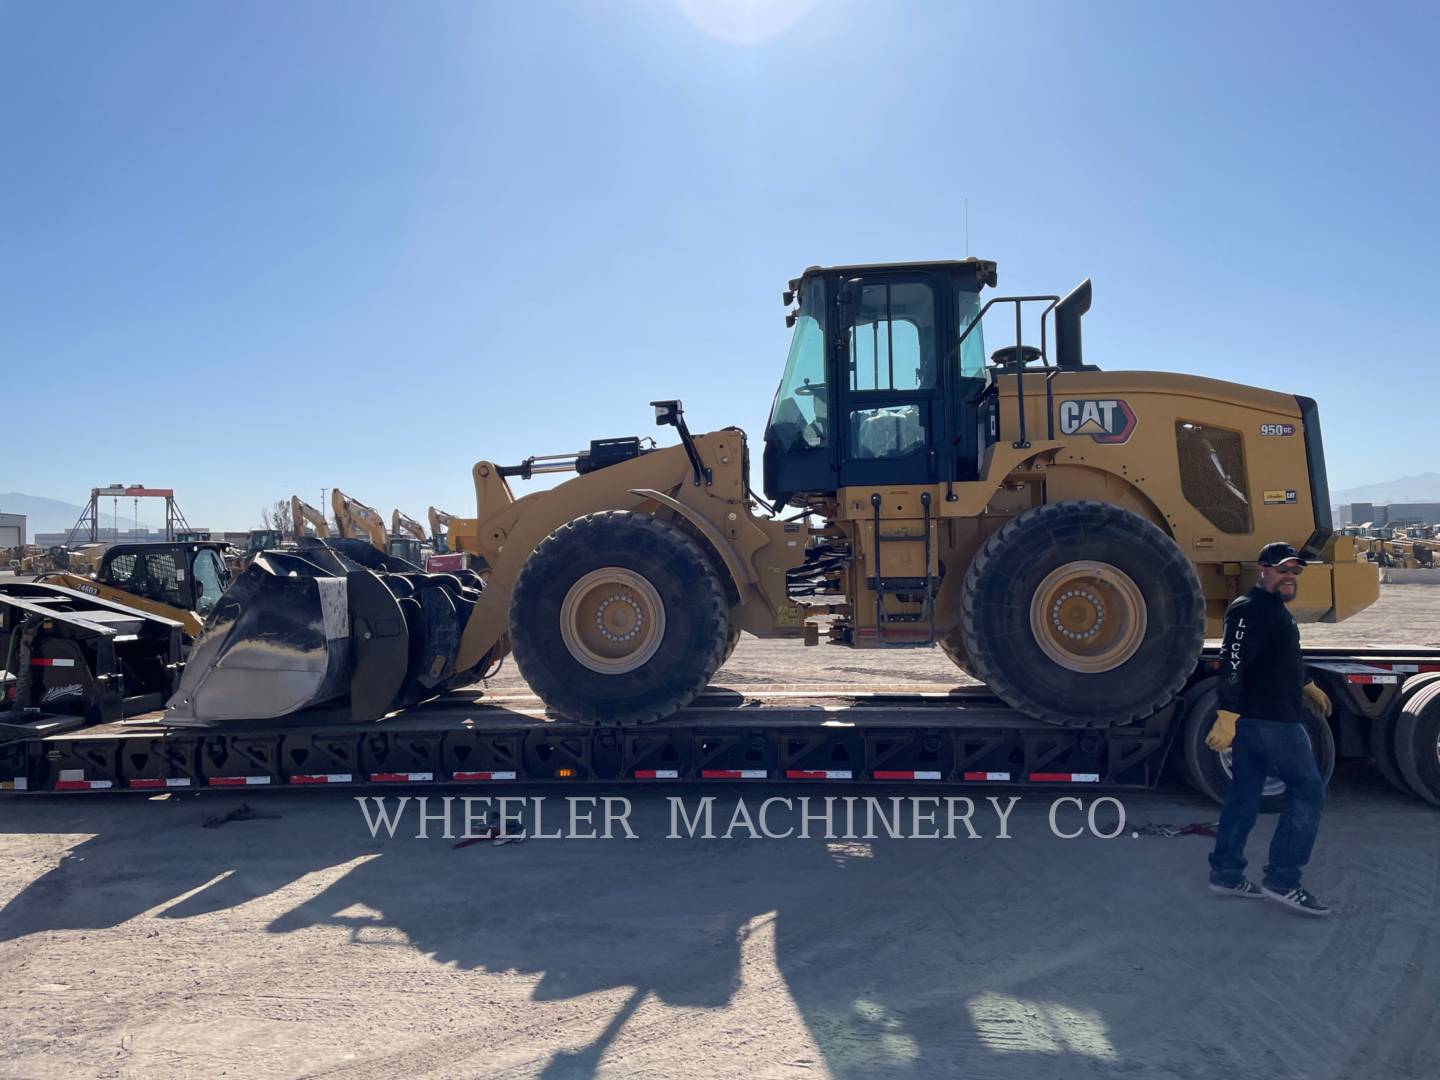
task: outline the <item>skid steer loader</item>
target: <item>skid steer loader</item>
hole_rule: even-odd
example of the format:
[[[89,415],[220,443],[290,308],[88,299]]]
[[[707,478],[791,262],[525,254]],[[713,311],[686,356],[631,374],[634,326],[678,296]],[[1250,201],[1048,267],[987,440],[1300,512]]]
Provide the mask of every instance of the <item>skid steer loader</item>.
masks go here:
[[[681,445],[650,449],[637,437],[593,441],[585,452],[475,465],[476,517],[449,522],[449,545],[485,566],[485,588],[467,605],[455,653],[436,670],[473,674],[512,653],[522,674],[554,714],[579,722],[616,724],[661,722],[688,703],[724,661],[741,631],[867,649],[938,645],[1016,709],[1056,724],[1090,726],[1132,723],[1170,701],[1194,667],[1207,633],[1217,636],[1226,604],[1248,584],[1262,542],[1288,540],[1313,561],[1293,608],[1300,619],[1343,620],[1378,598],[1378,573],[1333,533],[1317,407],[1307,398],[1190,375],[1099,370],[1082,356],[1081,322],[1092,301],[1088,279],[1067,296],[980,297],[997,280],[994,262],[971,260],[808,268],[783,294],[794,336],[763,440],[764,503],[749,487],[750,450],[739,428],[691,435],[679,401],[654,402],[657,424],[675,427]],[[1016,340],[986,356],[982,317],[999,306]],[[565,470],[579,475],[550,490],[517,497],[508,482]],[[326,638],[342,651],[354,626],[332,611]],[[1022,341],[1023,316],[1038,309],[1039,345]]]
[[[74,569],[54,571],[34,579],[41,584],[56,585],[179,623],[187,640],[199,637],[206,618],[230,584],[232,575],[224,557],[231,550],[228,544],[205,541],[124,544],[108,547],[100,557],[93,573],[87,575]]]

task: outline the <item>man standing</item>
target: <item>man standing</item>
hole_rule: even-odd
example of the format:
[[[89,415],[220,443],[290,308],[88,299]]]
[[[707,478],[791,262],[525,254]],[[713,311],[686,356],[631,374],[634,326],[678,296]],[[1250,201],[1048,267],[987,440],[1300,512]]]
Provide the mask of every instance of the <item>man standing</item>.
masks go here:
[[[1272,899],[1307,915],[1326,916],[1331,909],[1301,886],[1301,871],[1308,861],[1318,832],[1325,788],[1305,728],[1306,698],[1328,717],[1331,703],[1319,688],[1304,682],[1298,627],[1285,606],[1294,599],[1304,563],[1291,545],[1278,542],[1268,544],[1259,552],[1259,578],[1255,587],[1232,603],[1226,613],[1216,721],[1205,742],[1216,751],[1232,746],[1232,783],[1219,819],[1217,843],[1210,857],[1210,890],[1221,894]],[[1246,878],[1244,849],[1260,810],[1267,774],[1273,770],[1286,785],[1285,807],[1276,826],[1260,888]]]

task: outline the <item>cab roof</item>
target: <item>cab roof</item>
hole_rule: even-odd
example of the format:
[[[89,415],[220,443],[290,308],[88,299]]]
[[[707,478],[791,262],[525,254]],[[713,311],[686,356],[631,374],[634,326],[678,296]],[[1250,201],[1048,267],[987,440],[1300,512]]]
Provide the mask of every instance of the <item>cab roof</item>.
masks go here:
[[[967,270],[973,271],[976,275],[980,286],[988,285],[994,287],[997,282],[997,262],[969,257],[962,260],[930,260],[926,261],[836,265],[832,266],[811,266],[806,268],[800,277],[790,282],[791,288],[795,288],[803,278],[822,273],[849,273],[862,275],[866,272],[885,272],[901,270],[917,270],[952,274]]]

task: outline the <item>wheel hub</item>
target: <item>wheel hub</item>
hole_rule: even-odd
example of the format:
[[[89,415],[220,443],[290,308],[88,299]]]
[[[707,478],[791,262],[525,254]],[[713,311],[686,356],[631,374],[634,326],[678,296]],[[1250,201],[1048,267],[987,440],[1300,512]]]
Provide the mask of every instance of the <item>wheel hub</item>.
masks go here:
[[[1089,560],[1067,563],[1050,572],[1035,590],[1030,603],[1030,626],[1036,642],[1048,658],[1068,670],[1086,673],[1108,672],[1122,665],[1134,655],[1144,638],[1147,622],[1144,598],[1134,580],[1112,564]]]
[[[623,567],[604,567],[585,574],[570,587],[561,605],[561,636],[571,656],[586,668],[603,674],[618,675],[634,671],[653,657],[663,640],[665,624],[664,605],[655,587],[639,573]]]

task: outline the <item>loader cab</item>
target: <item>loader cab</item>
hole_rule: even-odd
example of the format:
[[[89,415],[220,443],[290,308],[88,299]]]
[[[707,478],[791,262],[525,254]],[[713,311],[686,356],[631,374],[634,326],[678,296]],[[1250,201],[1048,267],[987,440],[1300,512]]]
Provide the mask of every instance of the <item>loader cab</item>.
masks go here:
[[[222,556],[223,543],[195,543],[135,544],[118,545],[106,552],[95,575],[95,581],[169,606],[205,615],[212,609],[230,583],[231,576]]]
[[[960,340],[981,309],[980,290],[995,283],[995,263],[970,258],[962,261],[811,268],[785,294],[798,305],[786,318],[795,328],[791,348],[765,433],[764,484],[767,496],[781,505],[804,493],[829,494],[845,486],[935,483],[976,479],[978,466],[979,400],[987,384],[983,338],[979,326]]]

